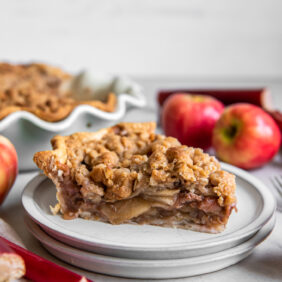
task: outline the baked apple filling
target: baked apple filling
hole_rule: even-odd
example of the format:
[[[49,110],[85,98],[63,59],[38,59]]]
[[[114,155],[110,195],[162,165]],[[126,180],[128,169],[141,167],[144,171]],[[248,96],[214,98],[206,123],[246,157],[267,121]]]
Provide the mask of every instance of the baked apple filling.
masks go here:
[[[95,133],[77,133],[67,137],[57,136],[52,139],[53,151],[40,152],[35,154],[34,161],[56,185],[58,204],[52,209],[54,213],[60,212],[66,220],[78,217],[116,224],[128,223],[157,225],[161,226],[182,228],[214,233],[223,231],[232,210],[236,206],[235,187],[235,176],[220,169],[220,165],[218,161],[201,150],[181,145],[175,138],[167,137],[154,133],[155,123],[122,123],[110,128],[101,130]]]

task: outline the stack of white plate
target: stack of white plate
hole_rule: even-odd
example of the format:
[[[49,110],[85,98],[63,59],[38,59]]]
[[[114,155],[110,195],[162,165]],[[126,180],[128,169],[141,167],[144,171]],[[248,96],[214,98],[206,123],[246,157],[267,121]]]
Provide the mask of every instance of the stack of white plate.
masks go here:
[[[276,207],[274,198],[266,186],[247,172],[226,164],[222,164],[222,168],[235,174],[237,186],[238,212],[233,212],[225,231],[218,234],[212,234],[202,233],[185,230],[144,225],[113,225],[99,222],[80,219],[68,220],[63,220],[60,215],[52,216],[49,206],[56,204],[56,191],[52,182],[42,175],[37,176],[28,184],[23,193],[22,198],[23,205],[27,213],[27,225],[32,234],[38,239],[47,250],[55,256],[68,263],[94,272],[123,277],[142,278],[176,278],[197,275],[215,271],[237,263],[249,255],[259,243],[263,241],[271,232],[275,223],[274,213]]]

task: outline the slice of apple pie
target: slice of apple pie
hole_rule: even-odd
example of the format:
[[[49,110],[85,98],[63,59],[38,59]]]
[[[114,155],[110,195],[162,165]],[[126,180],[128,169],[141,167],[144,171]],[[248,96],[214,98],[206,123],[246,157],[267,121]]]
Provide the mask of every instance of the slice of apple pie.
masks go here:
[[[198,149],[181,145],[175,138],[165,136],[154,133],[156,123],[121,123],[115,126],[92,133],[77,133],[70,136],[55,136],[51,142],[54,150],[35,153],[34,161],[56,185],[58,204],[52,209],[53,213],[61,212],[65,219],[80,217],[87,219],[93,219],[114,224],[128,223],[147,224],[188,229],[205,232],[216,233],[223,230],[232,210],[236,206],[235,187],[235,176],[220,169],[220,164],[215,158]]]

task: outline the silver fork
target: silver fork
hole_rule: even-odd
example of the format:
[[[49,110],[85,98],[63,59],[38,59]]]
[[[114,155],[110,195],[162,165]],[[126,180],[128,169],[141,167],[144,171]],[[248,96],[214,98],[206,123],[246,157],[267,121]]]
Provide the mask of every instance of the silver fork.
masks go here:
[[[271,181],[278,195],[278,197],[276,197],[277,204],[277,208],[281,213],[282,211],[282,175],[278,176],[275,176],[271,178]]]

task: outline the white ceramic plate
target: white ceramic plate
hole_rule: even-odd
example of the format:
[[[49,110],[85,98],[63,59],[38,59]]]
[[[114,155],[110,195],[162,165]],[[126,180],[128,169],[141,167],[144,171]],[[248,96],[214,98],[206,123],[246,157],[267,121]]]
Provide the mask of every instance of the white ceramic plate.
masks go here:
[[[179,278],[198,275],[216,271],[237,263],[248,256],[258,244],[262,242],[271,232],[275,223],[274,215],[269,222],[249,240],[233,248],[216,253],[197,257],[181,259],[165,260],[139,260],[111,257],[92,253],[73,248],[58,241],[49,236],[36,224],[31,220],[27,218],[27,225],[32,234],[40,241],[47,250],[55,256],[68,263],[84,269],[99,273],[130,278],[157,279]]]
[[[165,228],[146,225],[131,225],[127,224],[117,225],[113,225],[96,221],[90,221],[81,219],[65,220],[59,215],[55,216],[51,214],[49,206],[56,204],[55,193],[55,188],[51,181],[42,175],[35,177],[26,187],[22,196],[22,203],[28,215],[35,221],[49,234],[53,237],[63,242],[79,248],[107,255],[120,257],[144,259],[163,259],[191,257],[220,251],[237,245],[248,239],[264,225],[271,217],[275,210],[275,201],[271,193],[263,183],[248,173],[244,171],[227,164],[222,164],[222,168],[236,174],[238,206],[238,213],[233,212],[226,229],[223,233],[216,234],[200,233],[181,229]]]
[[[94,96],[89,96],[88,99],[101,99],[110,92],[116,93],[117,97],[117,106],[115,111],[111,113],[105,112],[88,105],[81,105],[76,107],[68,117],[61,121],[55,122],[48,122],[43,120],[31,113],[24,111],[17,111],[0,120],[0,134],[5,136],[11,140],[17,151],[19,158],[19,170],[26,170],[35,169],[37,168],[32,159],[35,152],[50,149],[50,139],[55,135],[68,135],[80,131],[95,131],[102,128],[111,126],[117,123],[125,114],[128,107],[142,107],[146,104],[142,86],[124,76],[118,76],[103,74],[98,74],[94,72],[85,71],[74,77],[75,85],[75,93],[83,93],[83,89],[87,88],[92,90]]]

